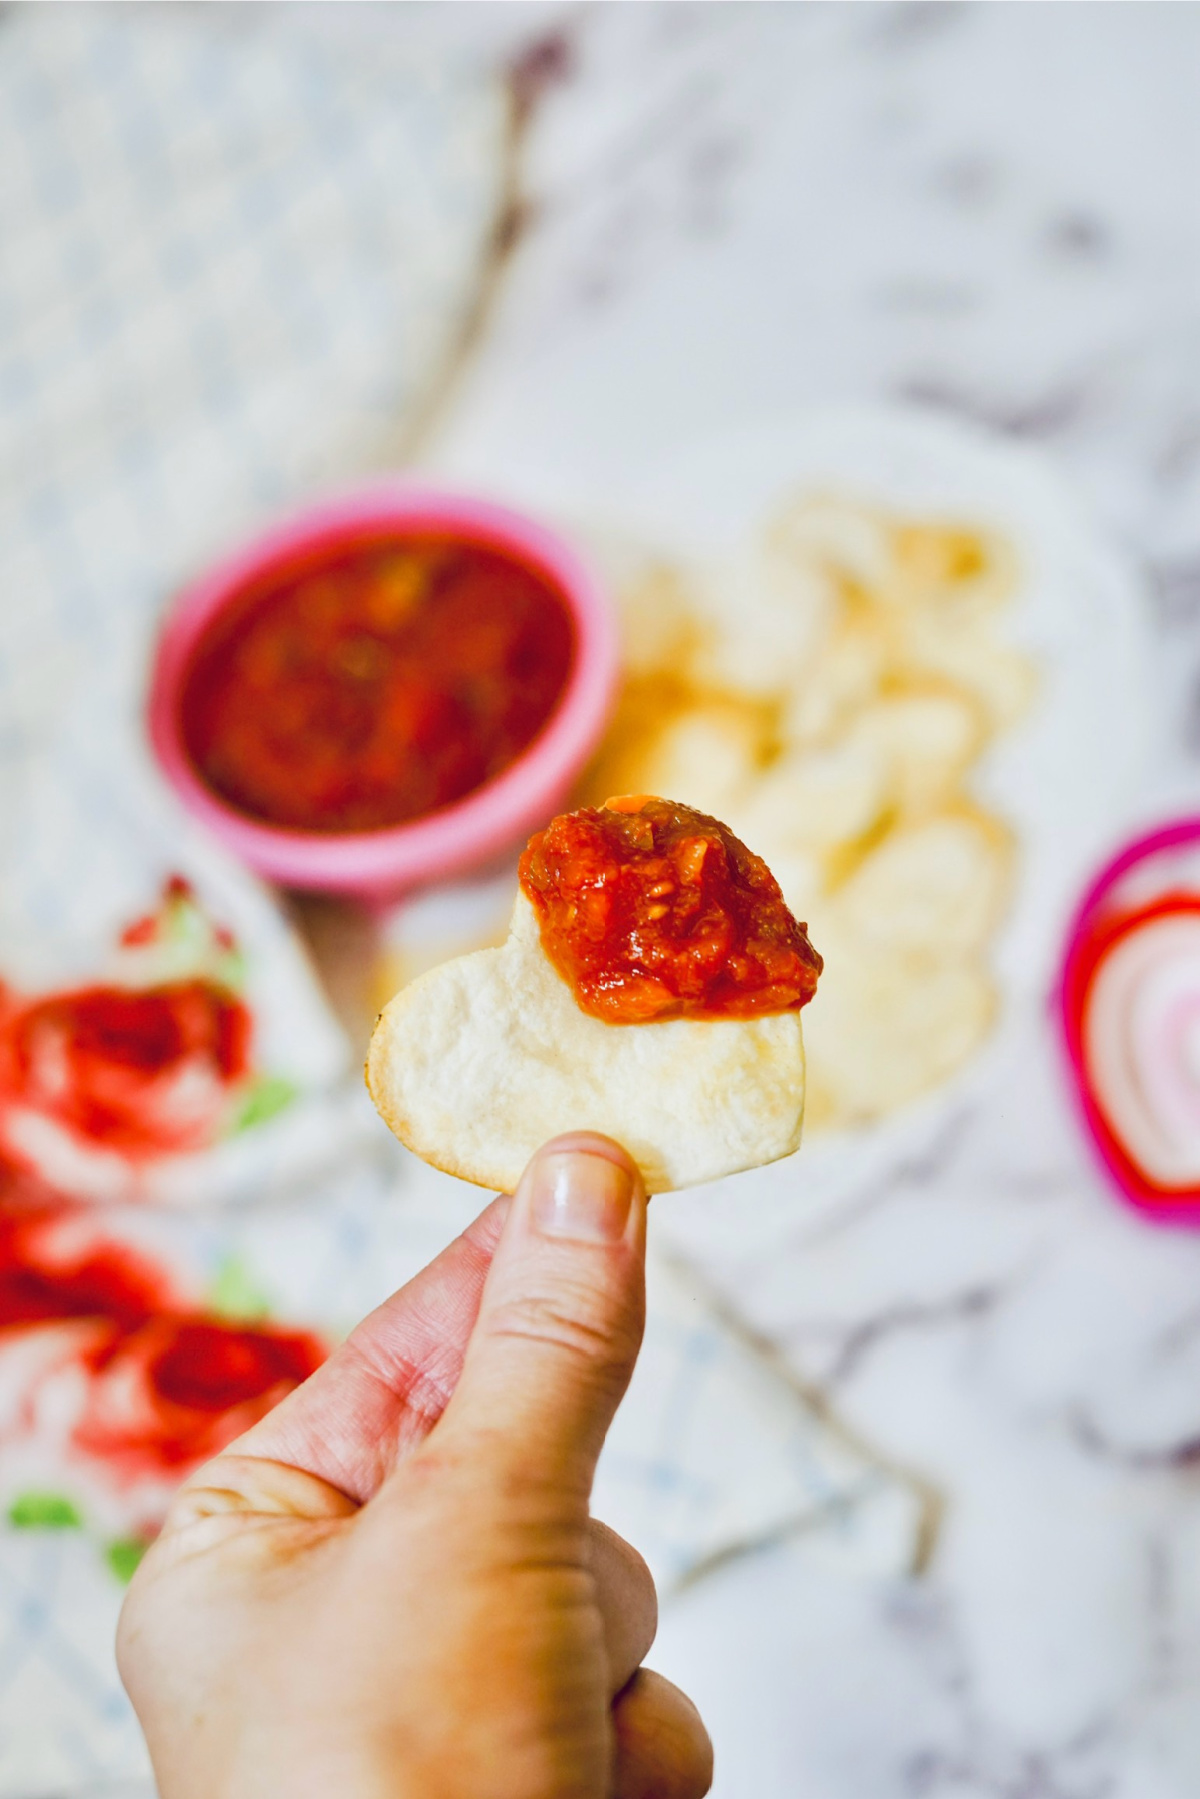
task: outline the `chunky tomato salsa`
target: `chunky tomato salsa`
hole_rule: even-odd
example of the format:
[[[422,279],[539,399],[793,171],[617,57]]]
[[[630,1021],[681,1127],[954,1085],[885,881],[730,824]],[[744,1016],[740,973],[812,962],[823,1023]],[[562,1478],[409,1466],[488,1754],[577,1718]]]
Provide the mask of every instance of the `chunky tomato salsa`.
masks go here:
[[[401,824],[460,799],[499,774],[527,747],[551,715],[567,681],[574,651],[572,620],[551,582],[495,549],[433,536],[362,545],[259,586],[221,615],[201,641],[183,692],[182,719],[185,744],[196,769],[214,791],[249,817],[292,828],[318,832],[368,831]]]
[[[749,1018],[798,1009],[813,997],[823,961],[792,916],[768,867],[719,822],[686,806],[637,795],[561,816],[532,838],[519,864],[521,885],[538,915],[544,949],[585,1012],[608,1023],[627,1024],[674,1018]]]

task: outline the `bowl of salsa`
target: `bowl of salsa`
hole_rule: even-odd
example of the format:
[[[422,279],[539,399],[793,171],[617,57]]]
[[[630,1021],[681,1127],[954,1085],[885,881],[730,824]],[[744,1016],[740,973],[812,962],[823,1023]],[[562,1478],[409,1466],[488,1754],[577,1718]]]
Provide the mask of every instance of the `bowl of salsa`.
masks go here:
[[[504,854],[553,813],[598,742],[611,706],[617,667],[616,631],[599,583],[570,547],[538,523],[498,505],[452,493],[389,482],[313,507],[229,556],[178,595],[160,636],[149,691],[149,729],[160,764],[185,806],[257,872],[281,884],[383,901],[421,884],[466,872]]]

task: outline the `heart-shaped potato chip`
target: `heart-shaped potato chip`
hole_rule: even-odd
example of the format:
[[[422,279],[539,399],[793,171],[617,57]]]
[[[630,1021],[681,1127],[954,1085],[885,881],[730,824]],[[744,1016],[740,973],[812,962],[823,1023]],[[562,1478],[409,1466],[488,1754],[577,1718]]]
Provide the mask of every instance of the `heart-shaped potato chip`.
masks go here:
[[[381,1016],[371,1046],[366,1078],[377,1107],[396,1135],[426,1161],[482,1185],[511,1189],[531,1155],[547,1139],[569,1130],[592,1129],[619,1139],[637,1159],[651,1192],[693,1185],[781,1158],[798,1147],[804,1107],[805,1069],[799,1010],[812,998],[823,963],[766,864],[717,819],[679,803],[639,793],[562,815],[531,839],[520,861],[520,891],[507,942],[434,968],[396,996]]]
[[[523,892],[518,895],[508,940],[502,947],[474,952],[430,970],[396,995],[379,1018],[367,1063],[368,1086],[381,1115],[401,1141],[432,1165],[485,1187],[511,1192],[529,1158],[546,1139],[572,1129],[598,1130],[622,1142],[638,1162],[651,1192],[690,1186],[781,1158],[799,1147],[804,1106],[805,1070],[801,1022],[798,1010],[747,1019],[674,1018],[642,1024],[610,1024],[585,1013],[545,953],[535,910]]]

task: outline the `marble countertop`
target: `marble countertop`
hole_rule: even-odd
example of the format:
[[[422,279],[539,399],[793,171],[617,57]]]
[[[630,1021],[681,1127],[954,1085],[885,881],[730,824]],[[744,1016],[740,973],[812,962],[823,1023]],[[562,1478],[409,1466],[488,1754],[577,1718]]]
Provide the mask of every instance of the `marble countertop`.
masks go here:
[[[517,486],[567,466],[578,482],[702,433],[831,399],[914,398],[1048,446],[1150,575],[1172,752],[1145,797],[1148,816],[1196,793],[1200,747],[1200,114],[1200,9],[1195,6],[651,5],[449,8],[419,24],[478,56],[529,55],[545,86],[527,147],[528,220],[493,320],[427,458],[454,476]],[[982,1101],[957,1109],[931,1152],[773,1249],[724,1260],[713,1276],[855,1428],[929,1477],[945,1505],[928,1571],[908,1581],[846,1580],[792,1544],[729,1567],[668,1608],[654,1661],[695,1693],[717,1739],[719,1799],[1182,1799],[1200,1789],[1200,1239],[1149,1230],[1111,1204],[1063,1112],[1045,1030],[1032,1023]]]
[[[300,9],[297,30],[397,33],[496,67],[518,60],[535,105],[525,141],[523,225],[488,323],[422,456],[437,471],[504,490],[599,484],[692,438],[830,401],[900,399],[936,406],[1048,449],[1148,578],[1168,750],[1143,796],[1146,817],[1193,804],[1200,778],[1200,113],[1200,5],[651,4],[523,4]],[[775,1241],[710,1258],[710,1277],[847,1423],[937,1491],[941,1510],[927,1568],[905,1580],[846,1576],[796,1541],[728,1565],[667,1606],[652,1662],[693,1692],[717,1742],[717,1799],[1192,1799],[1200,1772],[1200,1237],[1151,1230],[1111,1202],[1065,1114],[1047,1027],[1034,1019],[998,1063],[987,1093],[951,1109],[932,1148]]]
[[[391,38],[428,55],[431,84],[455,57],[488,71],[518,68],[520,191],[470,345],[418,441],[424,467],[501,493],[613,492],[629,468],[668,459],[681,444],[828,403],[903,400],[934,407],[1048,451],[1078,488],[1097,523],[1144,571],[1165,750],[1141,797],[1146,820],[1194,805],[1200,778],[1200,4],[756,3],[417,2],[401,5],[204,8],[212,31]],[[1200,1766],[1200,1235],[1155,1231],[1112,1202],[1067,1116],[1046,1019],[1032,1013],[914,1152],[824,1204],[755,1210],[758,1173],[740,1180],[745,1234],[706,1237],[693,1195],[656,1200],[656,1221],[686,1223],[709,1285],[855,1440],[910,1477],[930,1502],[921,1568],[884,1576],[839,1565],[812,1533],[727,1561],[666,1604],[652,1662],[694,1694],[717,1743],[717,1799],[1195,1799]],[[346,921],[319,911],[309,937]],[[189,495],[188,519],[218,528]]]

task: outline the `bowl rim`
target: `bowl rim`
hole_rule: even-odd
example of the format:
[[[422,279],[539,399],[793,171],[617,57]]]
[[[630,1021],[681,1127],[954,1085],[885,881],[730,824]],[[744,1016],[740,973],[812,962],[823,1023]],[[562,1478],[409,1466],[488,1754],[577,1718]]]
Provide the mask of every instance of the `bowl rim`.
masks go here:
[[[168,606],[153,653],[147,704],[148,735],[160,766],[184,806],[258,872],[286,886],[345,893],[393,892],[465,871],[517,843],[539,811],[553,806],[595,748],[610,709],[618,673],[616,623],[598,578],[576,551],[548,527],[502,504],[441,486],[393,477],[346,489],[295,511],[239,545],[182,587]],[[548,577],[570,612],[576,637],[574,661],[556,706],[534,739],[506,770],[459,800],[414,820],[372,831],[321,834],[250,819],[212,791],[195,768],[183,739],[180,697],[199,640],[214,617],[252,582],[308,550],[333,549],[358,533],[387,527],[447,530],[479,545],[499,549]]]

